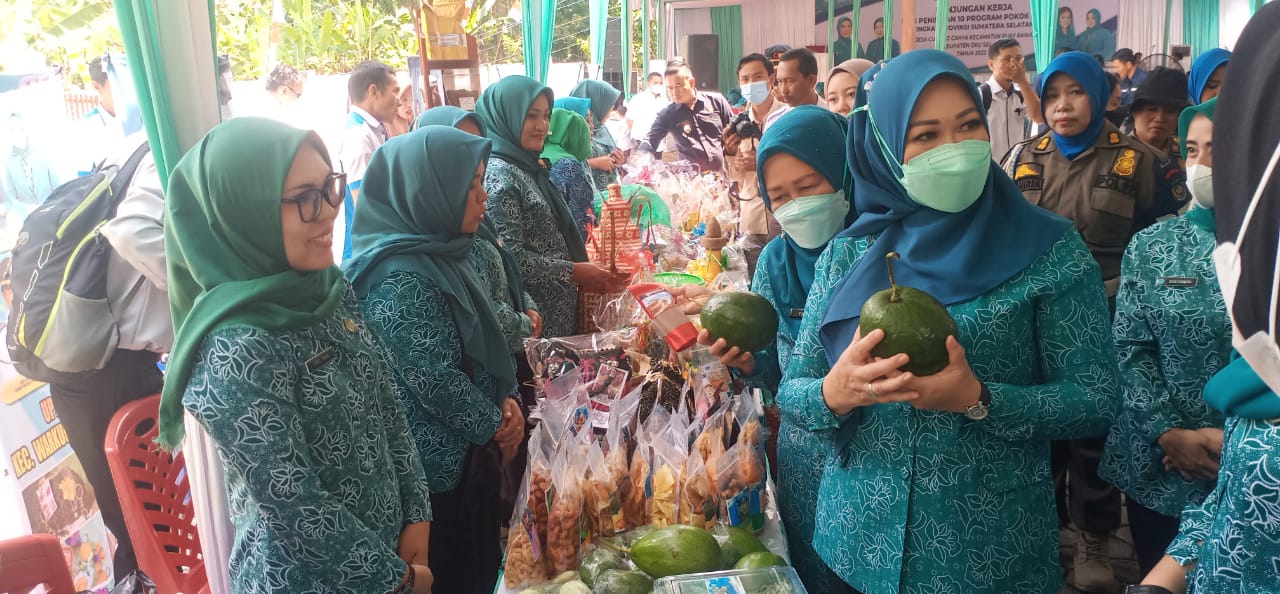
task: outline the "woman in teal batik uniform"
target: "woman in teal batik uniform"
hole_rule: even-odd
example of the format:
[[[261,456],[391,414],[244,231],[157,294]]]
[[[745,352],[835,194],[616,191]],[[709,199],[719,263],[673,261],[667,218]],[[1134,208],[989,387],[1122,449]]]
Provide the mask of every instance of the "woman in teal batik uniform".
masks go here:
[[[491,142],[454,128],[429,125],[388,141],[371,159],[352,229],[354,252],[345,269],[370,325],[392,352],[396,363],[396,395],[405,409],[426,473],[437,522],[431,538],[432,565],[437,591],[479,594],[492,593],[500,563],[499,532],[500,449],[514,453],[523,436],[524,419],[515,400],[516,372],[504,334],[482,280],[470,264],[470,253],[486,208],[482,180]]]
[[[773,306],[781,322],[776,340],[759,352],[744,353],[720,340],[710,345],[711,352],[737,371],[746,384],[777,393],[783,371],[788,366],[814,277],[814,266],[829,241],[852,221],[855,215],[850,203],[852,177],[848,174],[844,153],[848,120],[817,106],[799,106],[781,117],[762,138],[757,154],[761,198],[777,218],[784,232],[764,246],[750,290],[766,298]],[[778,438],[778,501],[787,533],[791,560],[810,594],[826,594],[827,577],[825,568],[812,546],[819,483],[828,449],[824,441],[804,428],[801,420],[788,416],[784,410]],[[699,341],[710,343],[710,335],[703,330]]]
[[[1211,259],[1215,241],[1212,193],[1212,123],[1216,99],[1183,111],[1179,132],[1190,173],[1189,184],[1196,207],[1183,216],[1154,225],[1135,236],[1125,253],[1114,326],[1117,351],[1120,357],[1122,409],[1109,435],[1098,474],[1126,493],[1130,527],[1142,575],[1154,567],[1178,531],[1178,518],[1184,507],[1201,502],[1214,487],[1222,444],[1222,416],[1205,404],[1202,394],[1205,382],[1227,364],[1230,350],[1230,323]]]
[[[182,407],[205,427],[225,464],[229,502],[236,533],[229,569],[235,594],[317,591],[359,594],[409,591],[428,592],[432,586],[427,556],[431,515],[427,482],[402,409],[394,398],[393,363],[367,325],[331,251],[333,225],[344,194],[343,177],[333,171],[319,136],[271,120],[242,117],[217,126],[179,161],[167,190],[166,248],[176,341],[170,357],[160,411],[161,443],[175,447],[182,439]]]
[[[618,183],[617,167],[622,164],[622,153],[617,147],[615,141],[605,125],[611,112],[621,95],[620,91],[604,81],[589,79],[580,82],[569,94],[573,97],[584,98],[591,100],[589,124],[593,126],[591,158],[587,162],[597,191],[604,191],[610,183]]]
[[[1086,30],[1080,33],[1076,40],[1076,49],[1092,56],[1099,56],[1104,61],[1110,61],[1116,50],[1116,42],[1114,33],[1102,26],[1101,13],[1098,9],[1094,8],[1088,11],[1086,15]]]
[[[902,592],[1055,593],[1062,581],[1050,464],[1050,440],[1104,434],[1114,413],[1116,372],[1106,299],[1096,263],[1068,221],[1030,205],[992,160],[980,97],[967,68],[958,59],[937,50],[917,50],[890,61],[878,75],[866,109],[854,110],[848,150],[858,219],[832,241],[818,261],[807,308],[779,398],[782,409],[831,444],[820,489],[814,547],[832,571],[831,592],[881,594]],[[898,283],[928,291],[946,305],[960,332],[947,340],[948,367],[924,378],[896,370],[910,360],[906,353],[878,360],[869,353],[884,337],[880,329],[863,336],[857,330],[861,306],[873,293],[890,287],[885,261],[891,251],[902,255],[895,269]]]
[[[494,148],[486,169],[484,188],[489,195],[488,215],[496,225],[504,244],[516,258],[527,289],[540,306],[543,319],[543,336],[551,338],[573,335],[578,331],[579,290],[602,293],[625,282],[626,274],[612,273],[587,260],[586,249],[565,199],[552,183],[546,163],[540,158],[548,133],[554,97],[550,89],[528,77],[508,76],[486,89],[477,105],[476,111]]]
[[[1214,213],[1218,243],[1213,257],[1232,324],[1233,344],[1240,354],[1206,384],[1203,395],[1210,406],[1225,415],[1224,444],[1216,487],[1201,505],[1189,507],[1182,512],[1180,533],[1168,550],[1169,554],[1143,582],[1167,590],[1130,588],[1145,594],[1168,591],[1213,594],[1228,592],[1267,593],[1280,592],[1280,425],[1280,346],[1277,341],[1280,275],[1280,169],[1280,114],[1274,107],[1280,88],[1277,66],[1280,62],[1280,4],[1272,3],[1259,9],[1240,37],[1235,52],[1250,59],[1232,61],[1219,96],[1214,127],[1215,146]]]

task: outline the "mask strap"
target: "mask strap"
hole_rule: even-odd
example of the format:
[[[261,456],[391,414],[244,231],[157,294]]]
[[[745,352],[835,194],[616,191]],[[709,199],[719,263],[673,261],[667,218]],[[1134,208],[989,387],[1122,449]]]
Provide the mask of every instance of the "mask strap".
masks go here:
[[[887,143],[881,134],[872,114],[868,104],[854,110],[851,115],[861,112],[866,113],[869,125],[877,141],[879,147],[884,158],[895,172],[896,178],[901,182],[904,176],[902,170],[901,164],[890,153]]]

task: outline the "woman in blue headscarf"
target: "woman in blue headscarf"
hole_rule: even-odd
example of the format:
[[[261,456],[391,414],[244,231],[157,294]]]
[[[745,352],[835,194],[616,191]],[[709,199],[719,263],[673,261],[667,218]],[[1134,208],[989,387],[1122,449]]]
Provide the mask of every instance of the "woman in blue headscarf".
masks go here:
[[[1094,8],[1088,11],[1086,17],[1086,29],[1077,37],[1075,49],[1091,56],[1098,56],[1103,60],[1110,60],[1116,50],[1115,34],[1102,26],[1102,15],[1098,9]]]
[[[356,252],[345,269],[371,327],[394,354],[397,398],[405,409],[432,492],[431,501],[437,520],[431,535],[431,566],[437,592],[492,593],[500,560],[498,539],[500,468],[499,449],[513,449],[523,437],[524,421],[515,394],[516,372],[505,337],[483,282],[469,260],[485,210],[486,197],[482,182],[491,142],[450,127],[428,126],[388,141],[372,158],[351,232]]]
[[[1200,104],[1210,100],[1218,95],[1226,69],[1232,55],[1230,51],[1218,47],[1202,53],[1194,62],[1188,80],[1188,90],[1193,104]]]
[[[732,366],[749,385],[777,392],[782,375],[790,360],[814,276],[814,266],[829,241],[856,217],[851,205],[851,181],[844,158],[847,119],[817,106],[800,106],[783,115],[762,138],[756,154],[761,198],[777,219],[784,232],[763,248],[750,289],[771,301],[780,321],[778,336],[771,344],[757,353],[741,353],[737,347],[729,348],[722,338],[711,345],[709,334],[704,330],[699,338],[727,365]],[[826,593],[826,570],[811,545],[825,445],[818,436],[805,430],[801,421],[784,415],[778,436],[779,504],[787,530],[792,561],[810,594]]]
[[[604,124],[621,96],[621,92],[610,84],[600,80],[588,79],[580,82],[569,94],[573,97],[590,99],[590,110],[588,122],[593,128],[592,145],[592,158],[587,161],[592,171],[592,176],[597,190],[604,190],[609,184],[618,182],[617,167],[623,163],[623,152],[617,148],[615,140]]]
[[[806,311],[778,400],[785,414],[832,443],[824,469],[813,544],[832,572],[832,592],[1056,592],[1061,582],[1049,446],[1050,439],[1104,434],[1114,413],[1116,372],[1105,299],[1094,262],[1068,221],[1029,205],[993,161],[978,89],[961,61],[938,50],[917,50],[887,63],[877,77],[866,107],[854,111],[848,149],[858,218],[829,244],[817,263]],[[898,370],[910,360],[906,353],[878,359],[870,353],[886,336],[878,329],[863,335],[858,328],[861,307],[875,293],[890,287],[885,258],[892,252],[901,255],[895,270],[897,282],[929,292],[948,308],[960,331],[945,344],[950,361],[942,371],[922,377]]]

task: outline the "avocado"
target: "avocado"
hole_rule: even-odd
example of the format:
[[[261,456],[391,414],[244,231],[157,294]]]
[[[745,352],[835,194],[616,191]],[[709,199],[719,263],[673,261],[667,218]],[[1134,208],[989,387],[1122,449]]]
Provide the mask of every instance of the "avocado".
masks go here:
[[[702,309],[700,316],[701,323],[714,340],[723,338],[730,347],[736,346],[744,352],[755,352],[767,346],[776,339],[779,322],[777,312],[768,300],[755,293],[740,291],[726,291],[713,296]]]
[[[907,354],[911,359],[901,369],[917,376],[926,376],[939,372],[949,364],[949,354],[946,347],[946,337],[959,335],[956,323],[943,305],[927,292],[911,287],[897,285],[894,277],[892,261],[900,256],[895,252],[890,252],[886,257],[891,288],[876,293],[869,298],[861,309],[859,325],[862,337],[877,329],[882,329],[886,336],[871,352],[878,358],[888,358],[901,353]]]
[[[787,562],[781,557],[770,552],[755,552],[743,556],[735,565],[733,569],[740,570],[760,569],[770,567],[782,567],[787,565]]]
[[[599,547],[586,555],[579,568],[579,576],[586,585],[593,587],[597,579],[606,571],[612,569],[620,570],[628,568],[625,560],[615,552],[605,547]]]
[[[650,594],[652,590],[652,581],[643,573],[636,571],[624,571],[613,569],[604,572],[598,577],[592,590],[593,594]]]
[[[657,529],[634,543],[630,550],[630,556],[636,567],[655,578],[713,571],[721,569],[722,552],[715,538],[705,530],[691,526],[675,525]]]

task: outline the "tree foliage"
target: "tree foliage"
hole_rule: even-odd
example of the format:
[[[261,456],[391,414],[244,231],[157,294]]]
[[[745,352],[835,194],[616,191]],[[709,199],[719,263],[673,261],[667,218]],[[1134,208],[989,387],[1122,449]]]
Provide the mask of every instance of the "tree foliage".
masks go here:
[[[22,37],[30,48],[44,57],[48,66],[59,69],[68,82],[83,87],[89,85],[88,64],[92,59],[105,53],[124,51],[112,0],[36,0],[30,3],[30,12],[15,10],[12,16],[13,22],[5,22],[2,34]]]

